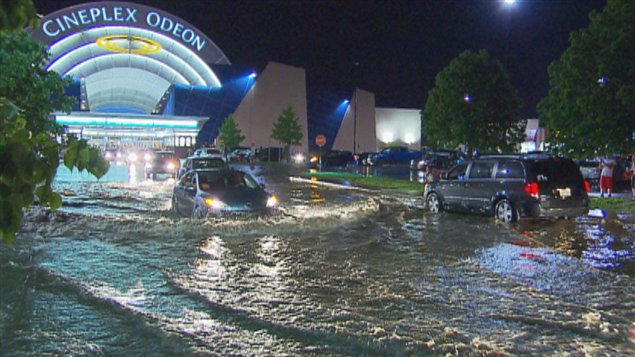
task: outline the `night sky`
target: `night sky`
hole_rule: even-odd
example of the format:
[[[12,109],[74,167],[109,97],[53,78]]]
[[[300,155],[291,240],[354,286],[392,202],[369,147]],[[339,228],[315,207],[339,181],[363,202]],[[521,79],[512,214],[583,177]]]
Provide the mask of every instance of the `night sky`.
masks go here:
[[[156,1],[128,1],[156,7],[182,18],[202,31],[223,50],[232,63],[262,68],[269,60],[306,68],[309,88],[352,91],[355,86],[375,93],[377,107],[423,108],[429,90],[433,87],[435,75],[464,50],[486,49],[505,66],[525,105],[521,113],[523,117],[536,117],[535,105],[548,91],[547,66],[567,49],[569,33],[588,26],[590,10],[602,10],[607,0],[518,0],[512,8],[505,7],[500,0],[449,0],[389,1],[367,0],[323,1],[247,1],[160,0]],[[40,13],[47,14],[62,8],[87,1],[57,0],[33,0]]]

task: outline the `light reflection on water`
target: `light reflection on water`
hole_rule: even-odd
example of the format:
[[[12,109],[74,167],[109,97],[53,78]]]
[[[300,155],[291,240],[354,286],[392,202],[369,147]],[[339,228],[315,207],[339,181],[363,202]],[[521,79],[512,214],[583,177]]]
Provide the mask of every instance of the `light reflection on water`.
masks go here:
[[[268,185],[285,197],[285,216],[244,222],[198,221],[157,213],[151,201],[169,201],[169,185],[122,185],[94,191],[101,202],[124,208],[122,196],[146,214],[131,216],[126,213],[98,215],[75,213],[65,218],[64,229],[41,231],[32,225],[11,249],[0,249],[0,293],[11,298],[0,301],[0,331],[19,330],[20,334],[0,334],[0,355],[57,353],[64,354],[167,355],[217,354],[222,355],[518,355],[628,355],[634,352],[626,337],[629,325],[635,320],[632,298],[635,288],[631,276],[599,270],[588,252],[612,256],[603,249],[632,251],[633,230],[618,224],[596,220],[522,222],[517,225],[499,225],[490,218],[450,214],[432,215],[374,194],[352,193],[315,185],[277,185],[275,180]],[[622,271],[632,275],[632,261],[621,258]],[[154,194],[124,193],[128,190],[150,190]],[[13,302],[24,301],[18,309]]]

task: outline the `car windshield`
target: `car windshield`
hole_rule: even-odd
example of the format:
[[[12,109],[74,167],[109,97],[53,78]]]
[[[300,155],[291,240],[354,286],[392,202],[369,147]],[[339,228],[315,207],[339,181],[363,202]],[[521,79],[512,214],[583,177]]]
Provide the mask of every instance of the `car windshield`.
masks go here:
[[[211,172],[199,173],[198,179],[201,190],[209,192],[231,188],[242,188],[255,189],[260,186],[250,175],[239,171],[229,171],[225,172]]]
[[[153,157],[153,161],[158,163],[168,161],[175,159],[174,155],[172,154],[157,154]]]
[[[206,159],[201,159],[193,160],[192,164],[192,168],[195,169],[219,168],[222,168],[226,166],[225,161],[221,158],[208,158]]]

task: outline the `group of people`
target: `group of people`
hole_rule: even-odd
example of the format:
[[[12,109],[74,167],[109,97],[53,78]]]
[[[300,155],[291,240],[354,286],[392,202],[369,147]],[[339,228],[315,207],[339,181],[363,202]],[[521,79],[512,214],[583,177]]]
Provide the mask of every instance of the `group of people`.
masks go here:
[[[605,193],[608,197],[612,197],[613,186],[613,172],[615,167],[617,166],[617,162],[607,154],[606,156],[600,159],[601,172],[600,177],[600,196],[605,198]],[[631,156],[631,164],[628,170],[630,174],[630,182],[632,193],[632,198],[635,199],[635,154]]]

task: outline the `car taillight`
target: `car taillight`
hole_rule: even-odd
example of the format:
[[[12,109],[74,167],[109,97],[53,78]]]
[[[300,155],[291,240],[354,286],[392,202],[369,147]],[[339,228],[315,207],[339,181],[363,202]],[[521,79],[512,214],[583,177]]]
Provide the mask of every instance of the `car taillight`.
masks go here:
[[[591,190],[591,186],[588,180],[584,180],[584,187],[587,193],[589,193]]]
[[[524,187],[524,190],[526,194],[534,198],[539,199],[540,197],[539,187],[537,183],[533,182],[531,183],[526,183]]]

